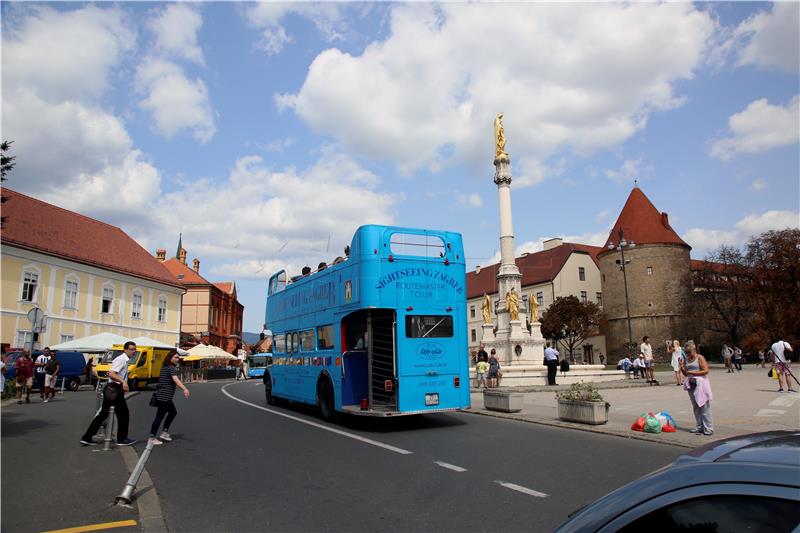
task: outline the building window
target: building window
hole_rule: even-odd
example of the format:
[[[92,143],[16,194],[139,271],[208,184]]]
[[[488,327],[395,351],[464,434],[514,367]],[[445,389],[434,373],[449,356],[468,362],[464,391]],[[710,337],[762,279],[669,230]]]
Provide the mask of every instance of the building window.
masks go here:
[[[62,343],[74,340],[74,335],[61,334],[60,337],[60,341],[58,342]]]
[[[580,267],[578,268],[579,272],[579,280],[581,281],[585,281],[585,269],[584,267]]]
[[[475,318],[475,305],[471,305],[470,308],[470,318]]]
[[[108,314],[113,313],[114,290],[110,288],[104,288],[103,291],[102,301],[101,308],[101,313],[105,313]]]
[[[537,304],[540,306],[544,305],[543,291],[538,291],[537,290],[536,295]]]
[[[472,328],[471,333],[471,342],[475,343],[477,340],[476,330]]]
[[[647,266],[646,269],[647,275],[652,275],[653,271],[653,270],[652,266]]]
[[[33,342],[32,332],[19,330],[18,329],[16,338],[15,347],[22,348],[26,350],[32,350],[32,340]]]
[[[63,307],[69,309],[77,309],[78,281],[69,279],[65,281],[65,293],[64,298]]]
[[[587,291],[581,291],[580,294],[581,302],[586,303],[587,301]]]
[[[602,292],[597,292],[596,295],[596,302],[599,307],[602,307],[603,305],[602,296]]]
[[[132,295],[132,299],[131,318],[138,319],[142,319],[142,302],[143,298],[141,293],[135,292]]]
[[[157,320],[160,322],[166,322],[167,318],[167,302],[165,298],[161,297],[158,299],[157,314]]]
[[[23,278],[23,283],[21,300],[27,302],[34,302],[38,285],[39,274],[35,272],[25,271]]]

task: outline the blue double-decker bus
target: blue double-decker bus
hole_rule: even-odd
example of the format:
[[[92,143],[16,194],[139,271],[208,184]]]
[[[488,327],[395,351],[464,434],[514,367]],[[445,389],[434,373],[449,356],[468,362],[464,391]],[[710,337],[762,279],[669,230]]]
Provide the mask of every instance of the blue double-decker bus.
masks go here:
[[[357,229],[345,258],[337,258],[331,266],[321,264],[318,270],[288,279],[285,271],[279,271],[269,279],[265,322],[273,334],[273,362],[264,372],[266,401],[287,400],[319,406],[323,418],[331,421],[342,411],[356,415],[391,416],[453,410],[470,407],[469,389],[464,251],[460,234],[450,232],[374,225],[366,225]]]

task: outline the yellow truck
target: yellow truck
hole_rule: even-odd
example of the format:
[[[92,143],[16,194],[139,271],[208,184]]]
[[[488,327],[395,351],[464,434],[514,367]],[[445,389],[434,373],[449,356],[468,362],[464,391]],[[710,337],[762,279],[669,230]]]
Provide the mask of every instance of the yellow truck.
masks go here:
[[[129,361],[128,374],[128,383],[130,390],[136,390],[141,386],[158,382],[159,377],[163,362],[170,348],[166,348],[138,345],[135,354]],[[123,352],[123,343],[113,346],[96,366],[96,372],[99,379],[105,380],[113,360]]]

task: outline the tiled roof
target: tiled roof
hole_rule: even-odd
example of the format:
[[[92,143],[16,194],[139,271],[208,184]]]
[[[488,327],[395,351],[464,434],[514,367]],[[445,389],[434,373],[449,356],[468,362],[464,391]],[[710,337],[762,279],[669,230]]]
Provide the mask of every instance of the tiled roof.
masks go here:
[[[712,271],[716,273],[722,273],[731,268],[731,265],[727,265],[723,263],[713,262],[702,260],[698,260],[690,259],[690,267],[691,271]]]
[[[45,202],[4,187],[2,193],[9,199],[2,207],[3,217],[8,217],[2,229],[1,240],[3,244],[31,250],[45,254],[177,287],[182,287],[162,264],[121,229],[111,225]]]
[[[211,283],[201,276],[191,268],[184,264],[178,258],[172,258],[165,261],[163,264],[172,274],[178,281],[186,285],[210,285]]]
[[[233,284],[232,282],[216,282],[218,283],[214,283],[214,285],[225,293],[228,294],[232,294]]]
[[[580,253],[590,255],[593,261],[598,265],[597,254],[603,249],[599,247],[573,243],[564,243],[551,249],[525,255],[515,258],[515,262],[522,275],[522,287],[552,281],[561,270],[572,253]],[[468,272],[466,276],[467,284],[467,300],[485,294],[497,293],[497,273],[501,264],[496,263],[481,268],[480,273]]]
[[[622,228],[626,240],[633,241],[637,244],[676,244],[689,247],[678,235],[669,224],[667,212],[660,213],[639,187],[634,187],[629,196],[603,248],[607,247],[610,242],[618,244],[618,238],[619,229]]]

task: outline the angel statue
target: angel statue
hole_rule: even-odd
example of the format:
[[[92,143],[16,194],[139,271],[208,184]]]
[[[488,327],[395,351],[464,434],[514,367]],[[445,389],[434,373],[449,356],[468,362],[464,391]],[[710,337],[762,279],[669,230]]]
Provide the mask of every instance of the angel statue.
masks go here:
[[[504,128],[502,122],[503,117],[503,113],[498,113],[496,118],[494,122],[494,130],[496,153],[496,158],[499,158],[503,156],[508,157],[508,155],[505,151],[506,142],[506,138],[504,132]]]
[[[492,323],[490,315],[491,300],[487,294],[484,294],[484,299],[482,307],[482,312],[483,316],[484,324],[490,324]]]
[[[519,300],[518,296],[513,287],[506,294],[505,298],[506,300],[506,306],[510,316],[510,320],[515,321],[519,320]]]
[[[539,316],[539,305],[537,300],[533,292],[529,298],[530,314],[530,318],[531,322],[538,322]]]

